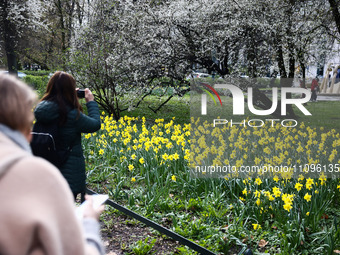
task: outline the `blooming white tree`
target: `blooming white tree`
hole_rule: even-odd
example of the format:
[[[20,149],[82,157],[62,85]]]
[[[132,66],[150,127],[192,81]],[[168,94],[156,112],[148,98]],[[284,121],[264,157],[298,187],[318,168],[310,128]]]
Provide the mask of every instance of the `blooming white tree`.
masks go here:
[[[0,48],[2,51],[7,53],[9,70],[15,72],[17,65],[18,58],[23,62],[34,63],[38,64],[44,69],[67,69],[66,63],[68,60],[68,53],[75,30],[82,22],[86,13],[87,0],[20,0],[4,0],[0,2],[0,12],[2,20],[0,24],[0,37],[1,41]]]
[[[189,83],[183,78],[197,67],[203,68],[210,73],[216,73],[224,77],[246,75],[254,78],[269,75],[275,70],[284,78],[294,78],[298,70],[302,70],[311,62],[319,62],[325,50],[331,45],[327,30],[331,23],[325,20],[324,15],[330,10],[326,0],[279,0],[275,1],[259,0],[213,0],[166,0],[162,1],[128,0],[91,0],[87,9],[87,19],[76,32],[72,49],[72,69],[81,83],[90,85],[96,90],[99,101],[105,109],[119,118],[121,111],[137,106],[143,98],[157,88],[165,89],[172,87],[177,94],[181,95],[186,91],[181,88]],[[263,94],[257,101],[259,106],[265,108],[271,103]],[[290,86],[289,82],[280,86]]]
[[[176,95],[182,95],[189,88],[181,89],[182,84],[188,85],[183,76],[188,69],[187,63],[177,59],[176,52],[169,39],[171,32],[167,23],[162,21],[157,15],[160,5],[143,1],[115,1],[99,0],[93,2],[89,9],[91,13],[87,22],[83,24],[82,29],[75,35],[71,68],[80,83],[91,87],[97,91],[96,95],[99,103],[118,120],[122,111],[135,107],[156,88],[166,89],[172,87]],[[174,96],[171,94],[165,101]]]
[[[44,25],[44,23],[41,18],[42,18],[42,12],[46,3],[46,2],[38,0],[23,1],[21,0],[2,0],[0,3],[0,17],[1,15],[0,32],[1,47],[6,55],[8,68],[9,72],[13,73],[17,73],[17,57],[18,45],[21,40],[24,40],[23,36],[25,30],[33,30]]]

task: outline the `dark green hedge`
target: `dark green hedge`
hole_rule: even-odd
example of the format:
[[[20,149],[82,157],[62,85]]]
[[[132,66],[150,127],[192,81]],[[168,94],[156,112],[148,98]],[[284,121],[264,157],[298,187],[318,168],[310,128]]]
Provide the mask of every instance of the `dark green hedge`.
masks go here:
[[[44,94],[49,78],[49,76],[48,75],[38,76],[30,75],[26,75],[28,76],[23,77],[23,81],[30,85],[31,86],[36,90],[39,95],[40,96],[42,96]]]
[[[35,76],[45,76],[45,75],[47,76],[53,73],[52,71],[46,70],[33,71],[25,70],[19,70],[22,72],[28,75]]]

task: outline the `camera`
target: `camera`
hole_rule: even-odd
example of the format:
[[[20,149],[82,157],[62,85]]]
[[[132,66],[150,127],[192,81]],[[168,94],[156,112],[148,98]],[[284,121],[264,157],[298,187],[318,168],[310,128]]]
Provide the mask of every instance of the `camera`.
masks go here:
[[[77,97],[80,98],[85,98],[85,90],[83,89],[78,89],[77,92]]]

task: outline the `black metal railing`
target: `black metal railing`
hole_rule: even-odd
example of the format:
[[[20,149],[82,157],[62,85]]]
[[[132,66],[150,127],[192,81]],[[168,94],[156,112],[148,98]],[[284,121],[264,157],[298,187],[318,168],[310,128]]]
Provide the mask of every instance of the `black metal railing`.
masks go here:
[[[123,213],[127,215],[132,217],[148,226],[177,241],[183,245],[187,246],[201,254],[206,255],[216,255],[216,254],[197,244],[174,232],[160,225],[155,222],[148,219],[136,213],[135,212],[124,207],[111,200],[107,200],[105,204],[109,205]],[[87,193],[90,194],[97,194],[97,193],[89,189],[87,189]]]

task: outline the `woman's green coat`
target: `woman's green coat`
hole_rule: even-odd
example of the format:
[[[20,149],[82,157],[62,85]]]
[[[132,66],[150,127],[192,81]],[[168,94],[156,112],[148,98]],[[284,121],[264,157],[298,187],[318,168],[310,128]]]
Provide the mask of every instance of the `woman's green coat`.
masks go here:
[[[71,189],[74,194],[80,193],[85,191],[86,184],[85,163],[81,142],[81,133],[90,133],[95,132],[100,129],[101,126],[99,109],[97,104],[95,101],[91,101],[86,104],[88,113],[88,115],[82,113],[78,114],[78,110],[74,109],[70,110],[67,115],[67,122],[60,128],[61,144],[63,146],[72,148],[69,156],[67,160],[59,169],[69,184]],[[34,110],[36,121],[43,123],[49,123],[54,121],[59,118],[59,109],[57,104],[51,101],[41,101]]]

